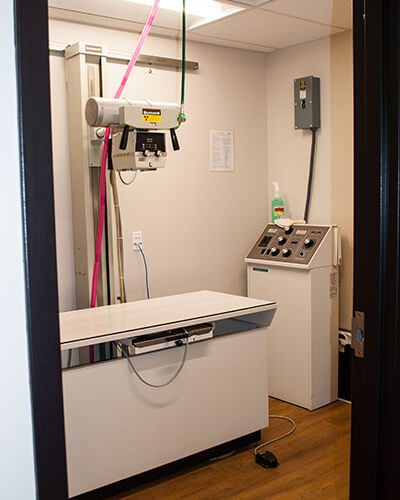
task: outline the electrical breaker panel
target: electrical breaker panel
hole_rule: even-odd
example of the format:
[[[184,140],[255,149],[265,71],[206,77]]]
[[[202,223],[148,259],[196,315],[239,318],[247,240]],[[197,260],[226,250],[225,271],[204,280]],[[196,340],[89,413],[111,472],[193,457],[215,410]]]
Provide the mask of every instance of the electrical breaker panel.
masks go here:
[[[320,79],[312,76],[300,78],[294,80],[294,103],[295,125],[295,129],[305,129],[320,128]]]

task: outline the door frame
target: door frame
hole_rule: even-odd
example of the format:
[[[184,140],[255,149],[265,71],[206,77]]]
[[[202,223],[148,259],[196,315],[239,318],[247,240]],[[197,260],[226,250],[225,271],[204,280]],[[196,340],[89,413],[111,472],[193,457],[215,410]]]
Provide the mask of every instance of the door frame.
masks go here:
[[[59,339],[58,297],[53,186],[48,43],[48,9],[47,0],[14,0],[15,35],[20,149],[20,157],[25,276],[27,311],[28,353],[29,359],[37,497],[41,500],[63,500],[67,498],[67,482],[61,363]]]
[[[399,264],[400,260],[399,129],[399,43],[400,9],[397,0],[353,0],[354,75],[354,300],[354,311],[365,312],[365,355],[363,359],[353,356],[352,371],[352,419],[350,499],[396,498],[398,488],[396,456],[400,437],[395,420],[400,417],[399,314]]]

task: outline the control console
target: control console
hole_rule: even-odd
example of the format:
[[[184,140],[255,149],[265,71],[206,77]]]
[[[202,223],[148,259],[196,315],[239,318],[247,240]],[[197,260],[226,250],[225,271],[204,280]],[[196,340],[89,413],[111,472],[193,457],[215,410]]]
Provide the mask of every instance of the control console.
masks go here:
[[[311,260],[329,229],[329,226],[294,225],[284,229],[274,224],[268,224],[260,236],[250,252],[247,258],[260,260],[271,261],[287,262],[299,264],[308,264]]]

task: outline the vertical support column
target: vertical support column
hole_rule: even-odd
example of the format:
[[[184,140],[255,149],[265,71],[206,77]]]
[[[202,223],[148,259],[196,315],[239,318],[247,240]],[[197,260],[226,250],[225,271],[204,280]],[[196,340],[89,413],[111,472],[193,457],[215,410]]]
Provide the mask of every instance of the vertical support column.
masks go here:
[[[99,190],[102,141],[97,138],[95,130],[88,127],[84,113],[86,101],[92,95],[101,96],[101,72],[100,67],[102,46],[92,46],[79,42],[67,48],[65,52],[68,99],[70,146],[72,194],[76,293],[78,308],[85,308],[90,306],[90,300],[92,272],[94,262],[99,204]],[[103,239],[103,249],[99,275],[97,301],[98,306],[109,304],[108,267],[105,249],[107,235]],[[94,50],[92,55],[89,50]]]

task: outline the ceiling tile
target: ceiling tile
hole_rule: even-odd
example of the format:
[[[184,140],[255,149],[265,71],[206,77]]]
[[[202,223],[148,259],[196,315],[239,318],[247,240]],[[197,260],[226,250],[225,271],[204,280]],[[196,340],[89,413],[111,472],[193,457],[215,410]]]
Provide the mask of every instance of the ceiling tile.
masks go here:
[[[140,33],[143,28],[143,23],[121,19],[111,18],[111,17],[85,13],[50,7],[49,10],[49,19],[57,20],[106,28],[131,32]],[[161,27],[153,25],[151,29],[151,34],[166,36],[170,38],[179,38],[181,34],[180,30],[169,28]]]
[[[190,31],[187,36],[188,40],[204,43],[240,49],[266,53],[274,51],[276,49],[260,45],[254,44],[241,42],[203,35],[197,34]]]
[[[352,29],[352,0],[273,0],[259,7],[269,11],[318,22],[329,25],[340,27],[347,29]]]
[[[253,9],[243,11],[239,13],[192,30],[193,33],[241,42],[276,48],[282,48],[323,38],[344,31],[341,29],[278,14],[261,9]]]

